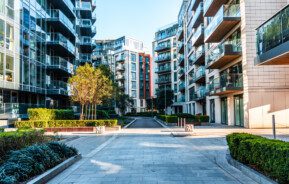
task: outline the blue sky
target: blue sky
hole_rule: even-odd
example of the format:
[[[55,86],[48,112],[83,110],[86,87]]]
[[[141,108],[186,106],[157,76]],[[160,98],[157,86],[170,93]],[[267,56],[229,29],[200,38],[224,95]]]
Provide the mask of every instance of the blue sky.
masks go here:
[[[158,28],[162,27],[173,22],[177,22],[177,17],[180,6],[181,6],[182,0],[97,0],[97,20],[96,24],[97,28],[97,32],[96,39],[112,39],[120,37],[126,35],[135,38],[144,42],[145,47],[148,47],[151,52],[152,42],[154,38],[154,34]]]

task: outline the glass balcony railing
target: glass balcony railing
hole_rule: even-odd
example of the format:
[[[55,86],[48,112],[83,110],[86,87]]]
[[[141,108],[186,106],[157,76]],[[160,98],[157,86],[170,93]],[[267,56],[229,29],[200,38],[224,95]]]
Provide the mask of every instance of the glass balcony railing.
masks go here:
[[[206,98],[207,90],[205,86],[200,86],[198,90],[193,94],[192,100],[195,101],[201,100]]]
[[[184,64],[184,55],[182,53],[178,58],[178,64],[179,66],[183,66]]]
[[[191,40],[192,46],[195,46],[196,42],[201,36],[204,32],[204,27],[202,23],[196,30],[193,35]]]
[[[199,80],[200,78],[205,77],[206,72],[205,74],[206,70],[205,66],[200,66],[196,72],[195,79],[195,81]]]
[[[155,70],[156,73],[169,72],[171,71],[171,67],[170,67],[164,66],[166,67],[160,67]]]
[[[178,39],[179,37],[179,40],[183,38],[183,36],[184,30],[182,25],[180,26],[179,26],[176,36]]]
[[[217,61],[221,58],[227,55],[231,57],[227,59],[232,60],[235,58],[230,56],[233,56],[231,55],[236,55],[236,56],[242,52],[241,40],[239,38],[238,40],[234,40],[229,42],[225,42],[221,43],[215,48],[209,52],[208,53],[206,59],[206,65],[208,66]],[[224,66],[227,62],[224,58]]]
[[[288,64],[289,63],[288,59],[280,59],[279,55],[280,56],[284,55],[284,54],[288,53],[289,49],[288,50],[289,40],[289,6],[287,6],[257,29],[257,49],[258,59],[257,57],[259,63],[263,63],[267,61],[272,61],[269,63],[274,64],[278,64],[278,62],[282,62],[284,64]]]
[[[232,91],[233,92],[237,90],[241,90],[243,87],[243,74],[241,73],[232,73],[230,74],[224,74],[210,82],[209,81],[208,88],[210,94],[222,94],[222,93],[227,91],[228,92]]]
[[[76,8],[80,10],[88,11],[92,11],[92,9],[91,2],[85,2],[77,1],[76,4]]]
[[[203,2],[201,2],[198,7],[197,10],[196,10],[192,20],[191,21],[192,27],[195,27],[195,25],[197,22],[197,21],[200,17],[201,16],[203,15]]]
[[[116,67],[116,71],[121,71],[125,70],[124,66],[121,64]]]
[[[155,49],[156,52],[167,50],[171,48],[171,43],[170,42],[166,42],[164,43],[160,43]]]
[[[69,88],[67,83],[63,81],[58,81],[54,80],[53,82],[52,80],[50,84],[47,84],[47,93],[50,94],[68,95],[69,93]]]
[[[92,23],[90,19],[81,19],[79,24],[81,28],[82,27],[88,28],[92,27]]]
[[[205,0],[204,3],[204,12],[207,12],[210,6],[214,0]]]
[[[182,81],[179,85],[179,91],[184,91],[185,89],[185,83],[183,82]]]
[[[74,54],[75,52],[75,47],[66,37],[59,33],[48,33],[47,38],[47,42],[50,42],[54,44],[59,44],[67,49],[70,53]]]
[[[162,78],[156,79],[155,83],[157,84],[170,83],[171,82],[171,78],[169,77],[167,78]]]
[[[116,62],[123,62],[127,59],[126,58],[125,56],[120,56],[122,57],[117,57],[116,60]]]
[[[82,36],[80,40],[80,44],[83,45],[91,45],[92,44],[92,40],[91,37],[86,36]]]
[[[84,62],[91,61],[92,57],[91,58],[91,54],[81,54],[79,55],[80,61]]]
[[[178,102],[185,102],[185,96],[183,95],[178,98]]]
[[[61,10],[56,9],[52,9],[48,12],[50,12],[50,17],[49,19],[53,20],[57,19],[58,20],[62,23],[74,34],[75,34],[75,29],[74,25],[70,20],[70,19],[65,16],[61,11]]]
[[[223,5],[216,14],[212,20],[206,28],[205,31],[205,40],[209,38],[208,37],[212,35],[212,34],[216,29],[224,20],[224,19],[229,18],[240,18],[240,5],[238,4],[234,4],[230,5]],[[224,34],[226,34],[225,32]]]
[[[163,55],[159,55],[156,59],[155,57],[155,62],[157,62],[170,61],[171,59],[171,55],[170,54],[167,54]]]
[[[71,0],[63,0],[63,1],[70,10],[72,13],[74,10],[74,6]]]
[[[74,69],[74,65],[67,60],[63,58],[59,57],[47,57],[49,58],[46,63],[47,67],[50,68],[58,68],[71,74],[73,73]]]
[[[30,108],[38,108],[45,107],[45,104],[35,104],[17,103],[1,103],[0,106],[0,115],[5,115],[9,114],[14,118],[28,118],[27,111]]]

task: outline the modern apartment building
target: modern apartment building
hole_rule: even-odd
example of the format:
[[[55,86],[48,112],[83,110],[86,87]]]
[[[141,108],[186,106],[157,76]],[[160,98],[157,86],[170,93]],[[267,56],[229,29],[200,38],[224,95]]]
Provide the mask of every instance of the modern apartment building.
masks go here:
[[[266,0],[262,1],[228,0],[223,1],[215,0],[190,0],[184,1],[179,14],[179,29],[177,37],[181,49],[184,42],[185,90],[186,100],[183,112],[194,114],[206,114],[210,116],[211,123],[216,123],[253,128],[262,128],[271,127],[272,123],[272,115],[276,115],[276,121],[283,125],[288,123],[288,108],[289,82],[289,66],[255,66],[255,60],[260,63],[271,64],[275,63],[282,64],[286,63],[286,58],[288,50],[286,35],[288,14],[285,8],[268,21],[264,22],[271,17],[282,8],[288,4],[287,0]],[[178,71],[183,69],[182,59],[179,59]],[[181,58],[182,50],[178,49],[179,58]],[[179,81],[182,81],[182,75],[179,75]],[[256,48],[256,44],[258,47],[258,58]]]
[[[145,54],[144,51],[143,42],[137,40],[129,37],[124,36],[114,40],[96,40],[96,48],[93,54],[93,58],[96,65],[103,64],[109,65],[111,69],[115,74],[115,80],[124,92],[134,99],[134,107],[131,109],[127,109],[127,112],[131,112],[133,111],[140,112],[146,110],[146,103],[145,99],[150,98],[150,87],[151,79],[150,70],[151,58],[149,54]]]
[[[67,81],[70,75],[73,74],[75,68],[80,62],[87,61],[91,62],[90,56],[92,51],[93,46],[91,39],[96,33],[93,24],[95,21],[91,13],[95,10],[95,3],[90,0],[83,1],[67,0],[2,0],[0,3],[0,119],[6,119],[22,117],[26,114],[27,107],[46,107],[65,108],[71,105],[69,99],[69,88]],[[90,55],[83,61],[84,55]]]
[[[177,60],[177,45],[176,36],[178,28],[178,23],[174,23],[159,29],[155,34],[155,39],[153,43],[154,62],[155,74],[154,74],[156,89],[159,90],[174,90],[174,105],[170,108],[166,109],[168,114],[177,112],[182,111],[182,103],[185,102],[185,97],[180,95],[179,90],[178,83],[179,85],[178,74],[180,71],[176,70],[178,69],[177,64],[178,66]],[[184,47],[179,47],[178,49],[183,51]],[[154,94],[158,93],[154,90]]]

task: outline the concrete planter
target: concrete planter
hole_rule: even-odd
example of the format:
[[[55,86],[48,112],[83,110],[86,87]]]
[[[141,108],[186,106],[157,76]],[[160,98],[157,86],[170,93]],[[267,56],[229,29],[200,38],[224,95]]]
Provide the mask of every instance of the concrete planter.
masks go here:
[[[68,127],[70,128],[45,128],[45,131],[48,132],[94,132],[94,127],[70,127],[72,128]]]
[[[96,126],[98,127],[94,127],[95,132],[94,130],[94,132],[97,134],[104,134],[105,132],[105,126]]]
[[[105,130],[106,132],[111,131],[120,131],[121,130],[121,126],[117,126],[113,127],[105,127]]]

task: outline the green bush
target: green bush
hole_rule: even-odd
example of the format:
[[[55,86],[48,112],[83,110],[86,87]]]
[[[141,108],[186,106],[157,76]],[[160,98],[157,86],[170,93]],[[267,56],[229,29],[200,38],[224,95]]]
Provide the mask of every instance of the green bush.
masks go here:
[[[8,132],[0,133],[0,163],[1,163],[5,160],[7,156],[10,151],[17,150],[31,145],[37,143],[42,143],[47,141],[47,138],[44,136],[43,131],[29,130],[24,130],[26,131],[22,130],[15,132]]]
[[[97,110],[97,119],[110,119],[110,117],[108,113],[108,111],[102,110]]]
[[[0,128],[0,133],[4,132],[5,129],[4,128]]]
[[[159,115],[158,118],[163,121],[167,123],[177,123],[178,121],[178,117],[173,115]]]
[[[130,116],[139,117],[139,116],[144,117],[150,117],[157,116],[160,114],[156,112],[139,112],[137,113],[127,113],[126,116]]]
[[[74,119],[74,114],[73,110],[67,109],[55,109],[37,108],[31,108],[33,109],[28,109],[28,116],[30,120],[34,120],[38,121],[40,120],[44,121],[57,120],[69,120]]]
[[[51,142],[51,143],[42,144],[30,146],[17,151],[12,151],[7,160],[0,168],[0,183],[17,183],[24,182],[35,176],[40,174],[53,167],[59,164],[65,160],[73,156],[77,155],[77,150],[60,143]]]
[[[20,121],[15,123],[15,126],[18,128],[22,128],[26,127],[33,128],[75,128],[79,127],[96,126],[103,126],[112,127],[117,125],[117,120],[54,120],[52,121]]]
[[[241,133],[235,133],[227,136],[227,140],[230,152],[232,157],[237,160],[243,163],[253,167],[271,178],[275,180],[279,183],[284,184],[289,183],[289,143],[278,140],[273,140],[258,136],[254,135],[247,134]]]

